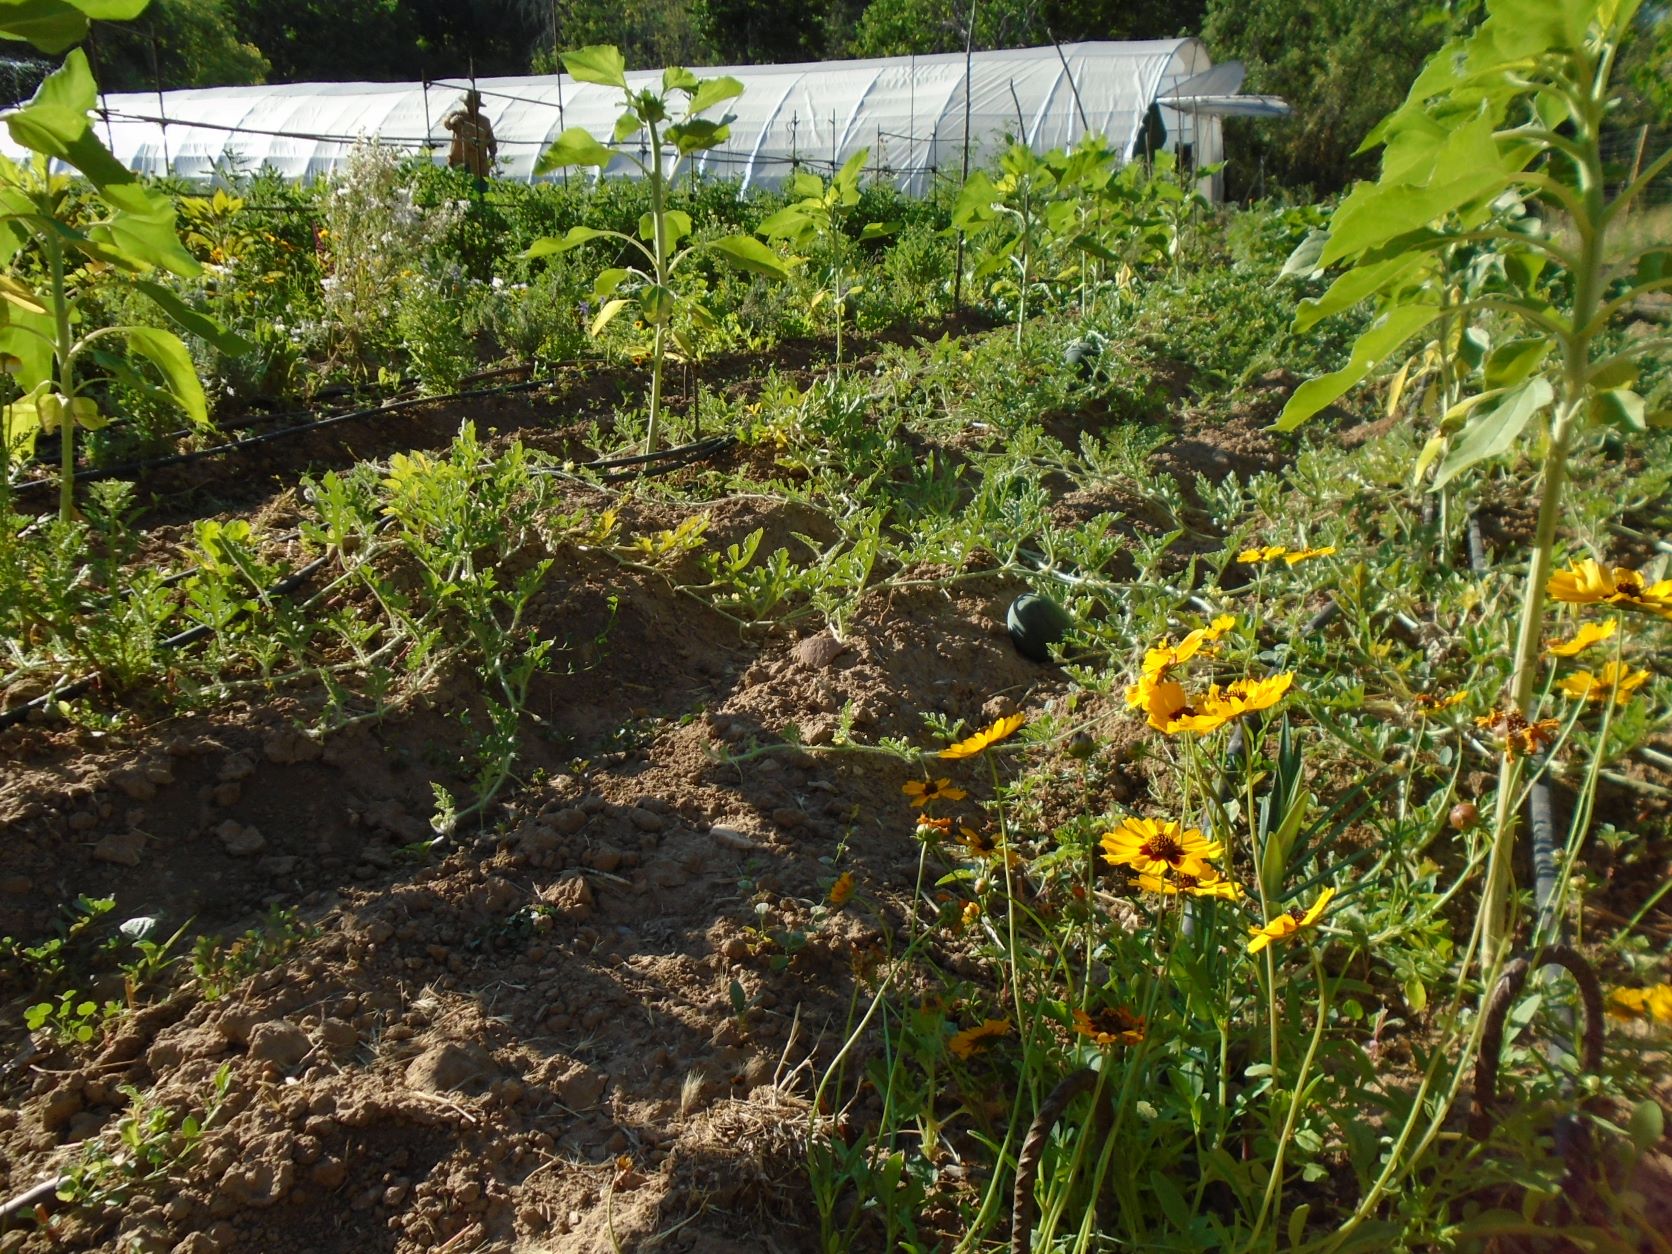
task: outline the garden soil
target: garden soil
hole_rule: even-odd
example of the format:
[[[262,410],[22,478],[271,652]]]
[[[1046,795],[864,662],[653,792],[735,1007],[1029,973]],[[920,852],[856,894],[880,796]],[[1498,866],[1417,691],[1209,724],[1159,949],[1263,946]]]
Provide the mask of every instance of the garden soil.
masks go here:
[[[373,1251],[799,1251],[820,1248],[803,1165],[809,1132],[841,1127],[842,1111],[816,1109],[818,1077],[846,1036],[879,952],[901,928],[922,868],[899,759],[827,749],[844,721],[857,741],[923,737],[925,713],[978,724],[1009,712],[1066,712],[1071,688],[1059,668],[1023,660],[1006,636],[1005,609],[1021,584],[977,573],[947,585],[939,569],[862,599],[839,640],[815,620],[752,633],[660,576],[565,550],[545,583],[533,623],[555,643],[554,666],[535,683],[519,777],[490,826],[430,849],[431,780],[450,781],[476,692],[446,677],[403,710],[318,738],[305,732],[319,711],[281,692],[105,733],[30,724],[0,737],[0,935],[48,936],[78,894],[116,896],[116,919],[152,914],[192,935],[236,936],[287,906],[303,924],[281,960],[211,1000],[193,988],[125,1014],[92,1051],[71,1052],[10,1026],[0,1041],[0,1194],[11,1198],[64,1170],[83,1144],[111,1132],[135,1085],[153,1106],[203,1112],[224,1066],[231,1085],[197,1152],[172,1174],[99,1214],[47,1205],[0,1237],[0,1249],[357,1254]],[[1083,697],[1075,713],[1099,744],[1091,758],[1046,757],[1040,786],[1050,820],[1107,809],[1143,792],[1127,711]],[[1184,414],[1154,464],[1182,478],[1275,468],[1285,456],[1266,428],[1291,381],[1278,379],[1242,413]],[[766,528],[765,550],[822,527],[816,511],[740,496],[707,506],[711,545]],[[675,525],[678,512],[628,493],[619,498],[628,531]],[[1067,518],[1126,507],[1119,496],[1066,492],[1055,507]],[[272,524],[296,514],[288,487],[264,502]],[[938,960],[965,975],[985,974],[951,942]],[[839,874],[853,873],[854,895],[839,909],[827,901]],[[805,937],[792,954],[762,940],[768,930]],[[570,506],[608,504],[605,494],[577,487]],[[980,772],[960,779],[983,797]],[[88,991],[122,1001],[120,986]]]

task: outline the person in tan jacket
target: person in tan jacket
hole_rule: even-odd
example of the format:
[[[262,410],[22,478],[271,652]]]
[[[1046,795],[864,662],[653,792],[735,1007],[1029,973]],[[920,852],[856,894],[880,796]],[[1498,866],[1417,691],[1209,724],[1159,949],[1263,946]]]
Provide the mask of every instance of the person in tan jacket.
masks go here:
[[[452,133],[448,162],[450,167],[468,169],[477,179],[479,188],[484,185],[497,157],[498,146],[491,122],[481,111],[482,98],[479,92],[471,90],[463,97],[462,106],[444,119],[443,126]]]

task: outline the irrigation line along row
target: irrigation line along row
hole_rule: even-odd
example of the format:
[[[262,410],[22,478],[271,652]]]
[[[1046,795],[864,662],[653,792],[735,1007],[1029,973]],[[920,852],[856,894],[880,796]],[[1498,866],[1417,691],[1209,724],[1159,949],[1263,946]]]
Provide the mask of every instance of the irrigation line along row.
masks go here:
[[[483,398],[539,389],[550,380],[542,378],[520,383],[434,396],[408,398],[373,407],[353,410],[195,451],[139,460],[108,467],[87,467],[75,472],[72,481],[79,483],[142,475],[154,470],[190,464],[301,435],[341,423],[398,412],[425,405]],[[58,486],[56,479],[35,479],[14,485],[11,490],[17,496]]]
[[[576,465],[572,471],[595,470],[607,483],[630,477],[647,477],[673,473],[723,452],[738,443],[735,436],[721,435],[649,454],[601,459]],[[93,690],[102,676],[96,671],[60,685],[47,693],[0,713],[0,732],[64,701],[76,699]],[[258,603],[289,595],[304,585],[331,560],[327,552],[271,585],[257,597]],[[208,624],[199,624],[160,641],[159,648],[172,651],[211,637],[216,629]],[[373,528],[379,530],[395,521],[392,515],[384,517]],[[570,473],[553,467],[537,473],[552,475]],[[182,571],[171,578],[175,582],[190,574]],[[246,609],[234,615],[234,621],[250,611]]]
[[[1475,1108],[1471,1123],[1475,1138],[1484,1142],[1491,1126],[1487,1111],[1496,1099],[1497,1074],[1502,1047],[1504,1017],[1530,974],[1552,965],[1566,968],[1578,982],[1585,1010],[1585,1035],[1579,1061],[1583,1069],[1599,1075],[1602,1062],[1602,1007],[1595,976],[1587,960],[1567,947],[1568,921],[1555,919],[1558,843],[1548,771],[1539,770],[1529,787],[1527,796],[1530,859],[1533,871],[1535,915],[1531,934],[1535,942],[1545,936],[1547,947],[1530,959],[1518,958],[1507,967],[1493,993],[1488,1011],[1490,1025],[1481,1042],[1477,1060]],[[1558,1147],[1572,1174],[1584,1175],[1580,1157],[1587,1131],[1572,1112],[1558,1116],[1554,1130]],[[1534,1047],[1547,1065],[1553,1064],[1552,1052],[1573,1053],[1575,1020],[1571,1005],[1564,1002],[1553,1009],[1559,1033],[1551,1040],[1537,1039]],[[1484,580],[1490,570],[1478,511],[1469,511],[1464,537],[1472,574]],[[1573,1084],[1570,1076],[1561,1084],[1563,1093],[1572,1096]]]
[[[1528,798],[1531,861],[1534,873],[1535,915],[1534,936],[1543,935],[1551,924],[1557,878],[1557,841],[1548,773],[1541,770],[1530,786]],[[1485,578],[1490,571],[1478,512],[1472,510],[1467,517],[1465,537],[1471,571],[1478,578]],[[1556,942],[1565,943],[1565,925]]]

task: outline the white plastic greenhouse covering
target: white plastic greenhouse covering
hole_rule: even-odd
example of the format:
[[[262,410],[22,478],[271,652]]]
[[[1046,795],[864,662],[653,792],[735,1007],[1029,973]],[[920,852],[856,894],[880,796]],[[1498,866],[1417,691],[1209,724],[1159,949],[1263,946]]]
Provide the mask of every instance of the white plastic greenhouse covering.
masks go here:
[[[1040,152],[1073,144],[1087,132],[1106,136],[1129,158],[1142,147],[1145,113],[1157,105],[1168,147],[1203,165],[1223,158],[1220,115],[1282,116],[1288,107],[1269,97],[1239,96],[1243,67],[1234,61],[1214,67],[1202,42],[1189,38],[1139,42],[1097,42],[975,53],[930,56],[698,70],[699,75],[732,74],[747,90],[724,108],[736,115],[726,144],[692,159],[700,176],[740,179],[744,186],[771,186],[799,167],[826,172],[866,147],[869,172],[912,194],[925,194],[937,176],[961,178],[967,134],[971,169],[992,156],[1013,135]],[[362,135],[444,161],[450,136],[442,124],[472,84],[465,79],[421,83],[322,83],[111,94],[103,97],[99,131],[120,160],[135,171],[205,180],[270,166],[292,181],[329,174]],[[530,182],[539,153],[566,127],[579,126],[606,137],[622,108],[620,91],[559,76],[484,78],[475,83],[500,145],[496,175]],[[629,73],[633,88],[660,84],[660,70]],[[633,174],[633,162],[621,157],[604,174]]]

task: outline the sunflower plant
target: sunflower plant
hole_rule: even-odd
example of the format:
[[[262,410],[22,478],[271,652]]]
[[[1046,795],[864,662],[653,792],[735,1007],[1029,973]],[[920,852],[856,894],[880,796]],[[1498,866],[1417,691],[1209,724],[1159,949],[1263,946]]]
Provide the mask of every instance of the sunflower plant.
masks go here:
[[[656,450],[663,399],[664,365],[670,341],[691,356],[695,349],[676,325],[677,315],[707,326],[715,321],[701,301],[679,289],[675,277],[693,258],[710,252],[740,270],[774,281],[789,277],[784,261],[755,237],[740,234],[694,241],[691,215],[667,207],[668,191],[682,161],[722,145],[730,135],[731,114],[716,118],[700,116],[742,95],[744,84],[729,75],[703,79],[678,66],[663,71],[660,88],[630,86],[621,52],[614,46],[596,45],[561,54],[564,67],[576,80],[620,89],[624,107],[607,144],[582,127],[567,128],[537,161],[536,175],[574,167],[592,167],[602,172],[619,161],[634,169],[650,187],[651,209],[639,221],[636,234],[577,225],[564,236],[536,239],[524,255],[530,259],[560,254],[596,240],[614,240],[631,262],[599,271],[591,295],[600,306],[588,329],[594,338],[631,304],[637,303],[641,320],[652,329],[652,376],[644,451]],[[642,139],[639,153],[621,146],[637,137]]]
[[[147,298],[175,325],[234,355],[248,348],[151,277],[159,272],[190,278],[201,269],[176,235],[174,207],[167,197],[144,186],[99,140],[90,122],[98,94],[85,52],[73,48],[28,103],[1,116],[13,141],[32,154],[22,163],[0,156],[0,343],[0,358],[23,394],[6,405],[4,464],[32,456],[38,435],[58,432],[60,444],[60,515],[66,521],[74,516],[75,430],[95,430],[111,421],[90,390],[89,365],[115,375],[141,394],[161,397],[177,406],[201,429],[209,424],[207,402],[188,349],[177,334],[151,326],[86,324],[81,311],[89,290],[102,281],[123,282]],[[79,7],[40,5],[44,26],[25,22],[27,32],[49,31],[51,43],[73,30]],[[113,340],[155,368],[163,383],[160,391],[111,348]],[[75,195],[70,177],[54,168],[56,163],[71,167],[90,184],[91,197]]]
[[[1377,314],[1355,344],[1348,365],[1295,391],[1277,425],[1291,430],[1358,383],[1411,338],[1442,322],[1491,315],[1499,333],[1485,342],[1481,390],[1452,404],[1418,462],[1419,473],[1434,465],[1436,486],[1532,437],[1541,454],[1542,487],[1506,703],[1533,721],[1544,609],[1570,456],[1582,431],[1601,423],[1633,432],[1670,421],[1635,390],[1641,361],[1670,342],[1664,334],[1641,337],[1616,348],[1603,336],[1617,315],[1643,296],[1672,288],[1672,244],[1616,240],[1624,217],[1672,162],[1672,150],[1645,161],[1636,177],[1613,190],[1601,149],[1616,63],[1640,7],[1640,0],[1492,0],[1481,26],[1437,52],[1417,78],[1405,102],[1373,130],[1365,146],[1383,148],[1380,178],[1356,186],[1332,216],[1328,232],[1301,246],[1313,270],[1342,269],[1324,295],[1301,305],[1297,330],[1370,299]],[[1488,875],[1482,953],[1490,960],[1503,951],[1516,799],[1523,781],[1519,757],[1505,755],[1497,799],[1497,841]],[[1462,245],[1491,252],[1492,280],[1459,301],[1447,279],[1446,258]]]
[[[797,248],[820,247],[830,260],[829,284],[815,299],[813,308],[827,299],[832,303],[835,325],[835,369],[840,374],[843,345],[842,332],[845,303],[863,288],[849,284],[846,277],[852,244],[845,223],[861,198],[859,181],[870,150],[862,147],[827,181],[807,171],[796,171],[789,184],[792,202],[768,217],[756,229],[756,233],[770,240],[782,240]],[[870,221],[858,232],[857,241],[864,242],[883,238],[894,232],[894,225]]]

